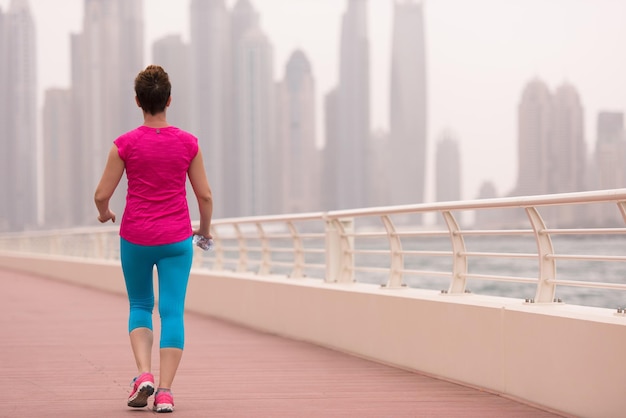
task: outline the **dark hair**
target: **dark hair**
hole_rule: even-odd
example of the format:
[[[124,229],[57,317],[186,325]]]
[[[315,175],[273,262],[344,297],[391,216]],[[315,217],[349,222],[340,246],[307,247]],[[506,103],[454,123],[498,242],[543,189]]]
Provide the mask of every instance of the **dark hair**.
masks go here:
[[[146,69],[140,72],[135,79],[135,92],[140,105],[144,112],[154,115],[164,111],[171,93],[171,85],[168,75],[163,68],[157,65],[149,65]]]

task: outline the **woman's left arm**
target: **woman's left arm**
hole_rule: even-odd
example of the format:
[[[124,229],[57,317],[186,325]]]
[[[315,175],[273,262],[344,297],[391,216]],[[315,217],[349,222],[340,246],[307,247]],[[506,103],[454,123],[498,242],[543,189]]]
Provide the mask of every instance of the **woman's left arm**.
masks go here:
[[[109,153],[106,165],[100,181],[95,191],[94,200],[99,213],[98,219],[102,224],[110,220],[114,223],[116,218],[115,213],[110,210],[109,206],[109,202],[122,177],[125,167],[124,161],[120,158],[117,146],[113,145]]]

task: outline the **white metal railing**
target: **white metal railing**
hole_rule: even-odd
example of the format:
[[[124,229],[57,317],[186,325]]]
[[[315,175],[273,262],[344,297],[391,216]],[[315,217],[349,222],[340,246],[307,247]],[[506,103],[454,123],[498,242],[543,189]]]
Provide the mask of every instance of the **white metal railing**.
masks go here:
[[[558,303],[557,288],[584,289],[576,304],[585,304],[585,298],[602,290],[610,292],[604,307],[621,307],[626,287],[626,189],[600,191],[383,207],[288,215],[216,219],[211,226],[216,248],[208,252],[196,251],[195,268],[256,273],[262,275],[279,275],[291,278],[310,277],[333,283],[369,282],[393,289],[408,287],[438,289],[444,295],[461,295],[469,293],[468,283],[473,283],[472,293],[490,293],[491,283],[516,285],[511,292],[495,290],[497,294],[525,299],[530,303]],[[0,250],[107,259],[119,259],[119,240],[117,226],[96,226],[91,228],[0,235]],[[435,220],[425,227],[422,221],[428,215]],[[473,215],[474,223],[460,221]]]

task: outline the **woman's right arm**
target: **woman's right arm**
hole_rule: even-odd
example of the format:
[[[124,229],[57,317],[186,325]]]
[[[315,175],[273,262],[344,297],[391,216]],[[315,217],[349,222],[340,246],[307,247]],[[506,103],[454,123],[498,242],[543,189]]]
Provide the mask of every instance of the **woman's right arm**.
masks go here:
[[[210,233],[211,222],[212,218],[213,204],[212,192],[205,172],[202,154],[199,149],[197,154],[192,161],[188,170],[188,176],[198,203],[200,215],[200,226],[194,233],[208,238],[212,237]]]
[[[105,168],[100,181],[96,189],[94,196],[94,200],[99,213],[98,220],[102,223],[112,220],[114,223],[116,219],[116,214],[109,209],[109,201],[118,185],[124,172],[125,166],[124,162],[119,156],[117,145],[113,145],[110,150]]]

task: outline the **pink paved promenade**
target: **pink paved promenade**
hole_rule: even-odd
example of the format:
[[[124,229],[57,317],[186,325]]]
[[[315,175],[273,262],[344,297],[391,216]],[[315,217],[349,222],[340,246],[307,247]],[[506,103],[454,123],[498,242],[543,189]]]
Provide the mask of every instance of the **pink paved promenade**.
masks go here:
[[[173,390],[176,404],[172,417],[491,417],[552,417],[556,415],[502,397],[361,359],[316,346],[251,330],[218,320],[189,313],[186,319],[187,347]],[[43,278],[0,270],[1,301],[0,306],[0,392],[3,396],[0,408],[0,417],[22,418],[35,417],[141,417],[155,414],[150,408],[130,409],[125,403],[135,369],[128,341],[126,326],[128,306],[125,297],[71,285]]]

